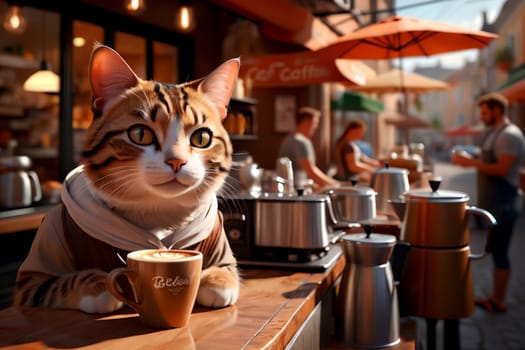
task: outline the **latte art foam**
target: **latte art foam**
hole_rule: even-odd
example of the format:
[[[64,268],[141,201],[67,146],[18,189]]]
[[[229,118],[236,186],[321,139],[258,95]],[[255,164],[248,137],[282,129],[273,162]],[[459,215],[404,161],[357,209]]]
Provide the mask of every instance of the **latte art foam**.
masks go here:
[[[174,252],[170,252],[163,251],[159,252],[155,252],[151,254],[142,255],[145,259],[162,260],[176,260],[181,259],[187,257],[187,255],[185,254]]]
[[[135,252],[131,254],[134,259],[148,261],[160,261],[158,262],[167,261],[175,261],[188,258],[194,256],[194,255],[187,253],[178,251],[160,250],[149,250],[147,251]]]

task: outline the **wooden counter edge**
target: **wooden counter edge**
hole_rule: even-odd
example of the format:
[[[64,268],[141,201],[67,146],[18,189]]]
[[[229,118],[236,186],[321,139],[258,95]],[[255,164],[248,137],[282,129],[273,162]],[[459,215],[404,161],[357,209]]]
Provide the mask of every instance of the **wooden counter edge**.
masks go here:
[[[312,273],[304,281],[297,291],[298,297],[294,298],[293,296],[285,303],[281,309],[252,340],[245,349],[254,349],[279,350],[284,349],[316,306],[343,272],[345,265],[345,260],[344,255],[341,255],[334,264],[333,266],[323,273]]]
[[[0,216],[0,234],[10,234],[23,231],[32,230],[36,230],[40,225],[44,217],[50,209],[54,207],[57,204],[50,204],[37,207],[15,209],[2,212]],[[25,212],[30,210],[32,211],[26,213],[18,214],[18,212]],[[12,215],[6,215],[6,214],[15,213]]]

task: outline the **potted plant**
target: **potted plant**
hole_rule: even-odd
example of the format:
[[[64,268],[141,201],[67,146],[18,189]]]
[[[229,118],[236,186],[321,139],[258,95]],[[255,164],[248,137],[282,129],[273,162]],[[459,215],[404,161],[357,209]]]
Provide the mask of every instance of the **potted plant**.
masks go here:
[[[514,58],[514,54],[512,48],[508,46],[503,46],[496,51],[494,59],[497,66],[497,67],[503,71],[509,71],[512,66]]]

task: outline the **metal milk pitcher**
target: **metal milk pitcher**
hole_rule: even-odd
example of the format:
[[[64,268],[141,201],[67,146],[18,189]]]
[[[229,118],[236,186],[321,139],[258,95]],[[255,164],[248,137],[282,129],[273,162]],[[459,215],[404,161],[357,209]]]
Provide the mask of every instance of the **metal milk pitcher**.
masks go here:
[[[276,165],[276,171],[277,175],[285,180],[285,193],[290,194],[294,194],[294,178],[293,171],[292,162],[289,158],[285,157],[277,158]]]
[[[355,347],[364,348],[375,348],[395,345],[400,342],[399,329],[399,313],[396,287],[390,263],[390,257],[397,239],[394,235],[376,234],[371,233],[372,227],[368,225],[364,225],[366,233],[348,234],[341,238],[346,260],[339,298],[341,315],[341,335],[345,344]]]

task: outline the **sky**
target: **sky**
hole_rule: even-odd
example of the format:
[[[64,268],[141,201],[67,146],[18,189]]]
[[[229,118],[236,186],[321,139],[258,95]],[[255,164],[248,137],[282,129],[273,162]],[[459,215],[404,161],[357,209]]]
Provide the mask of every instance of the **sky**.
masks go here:
[[[497,17],[502,6],[506,0],[436,0],[432,1],[426,0],[396,0],[397,15],[407,16],[448,23],[448,24],[480,30],[482,25],[482,14],[484,10],[487,14],[488,22],[491,23]],[[477,50],[465,50],[452,53],[419,58],[403,58],[403,69],[411,71],[417,66],[433,66],[440,62],[443,67],[448,68],[457,69],[462,67],[466,61],[472,61],[476,59],[477,55]]]

